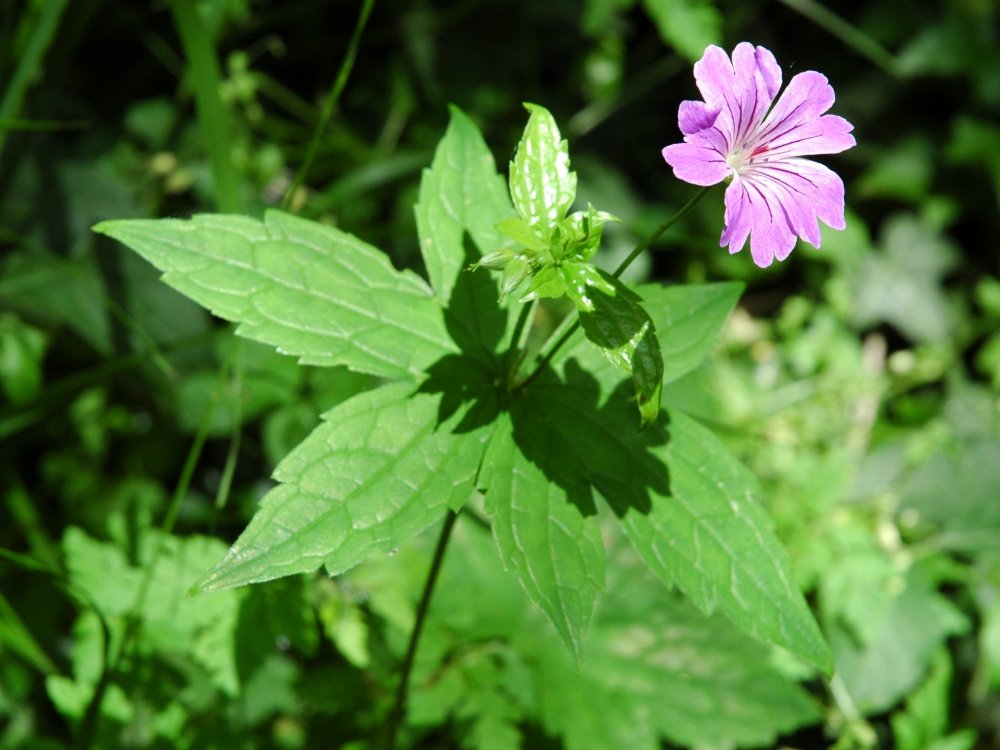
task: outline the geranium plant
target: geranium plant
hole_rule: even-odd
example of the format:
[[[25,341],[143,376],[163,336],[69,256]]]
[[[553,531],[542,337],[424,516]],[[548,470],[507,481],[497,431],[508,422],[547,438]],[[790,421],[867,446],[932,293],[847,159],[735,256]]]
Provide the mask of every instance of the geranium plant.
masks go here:
[[[542,611],[575,659],[582,658],[588,625],[605,583],[605,533],[611,520],[662,584],[680,589],[703,612],[719,611],[755,639],[784,648],[822,672],[831,671],[831,654],[793,578],[787,557],[759,503],[757,481],[714,435],[682,410],[661,406],[662,386],[693,370],[708,354],[742,290],[738,283],[631,287],[620,279],[622,271],[705,193],[699,193],[611,273],[593,264],[610,214],[590,205],[571,212],[577,190],[567,144],[548,110],[528,104],[529,118],[505,183],[476,125],[457,108],[422,182],[415,210],[424,274],[394,268],[385,254],[354,235],[272,209],[261,219],[231,215],[198,215],[189,220],[131,220],[102,222],[95,230],[122,241],[164,272],[164,281],[238,327],[235,331],[319,368],[340,365],[377,377],[381,384],[336,406],[274,472],[276,483],[228,554],[192,586],[198,594],[322,569],[333,576],[399,548],[433,525],[442,529],[424,590],[388,732],[390,746],[403,713],[409,673],[437,574],[456,520],[468,513],[488,521],[502,563]],[[843,227],[843,186],[836,174],[800,156],[838,151],[853,145],[849,123],[825,113],[834,92],[819,73],[799,73],[776,102],[781,72],[768,50],[741,43],[730,57],[711,46],[694,69],[705,102],[683,102],[678,115],[685,142],[663,150],[678,177],[703,186],[729,179],[722,243],[735,253],[748,239],[758,266],[787,257],[797,236],[819,246],[817,218],[834,228]],[[575,309],[539,348],[528,344],[539,301],[566,296]]]

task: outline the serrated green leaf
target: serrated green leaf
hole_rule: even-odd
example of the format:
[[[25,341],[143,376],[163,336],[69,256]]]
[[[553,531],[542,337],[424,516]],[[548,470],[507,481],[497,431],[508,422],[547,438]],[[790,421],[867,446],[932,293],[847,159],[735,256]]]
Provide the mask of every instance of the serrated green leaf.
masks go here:
[[[467,264],[467,255],[463,243],[463,234],[468,231],[481,255],[501,247],[504,243],[503,235],[496,230],[496,225],[506,219],[513,219],[513,212],[502,177],[497,172],[494,160],[477,127],[460,109],[452,106],[449,126],[438,146],[431,167],[423,172],[419,197],[415,210],[421,250],[431,283],[442,304],[447,304],[458,275]]]
[[[447,333],[441,308],[425,283],[413,273],[396,271],[383,253],[353,236],[333,228],[271,210],[262,221],[240,216],[201,215],[188,220],[132,220],[103,222],[93,229],[123,242],[164,272],[164,281],[227,320],[239,323],[236,333],[272,345],[306,364],[326,366],[341,365],[382,377],[414,379],[429,364],[457,349]]]
[[[489,364],[495,363],[497,351],[506,346],[505,333],[513,329],[512,318],[517,312],[513,307],[500,308],[496,299],[504,297],[489,274],[469,271],[482,257],[506,256],[503,237],[496,229],[497,224],[515,217],[501,177],[497,174],[493,158],[476,126],[458,108],[452,107],[450,125],[436,152],[431,169],[424,170],[416,213],[421,249],[435,290],[445,309],[445,324],[451,337],[465,355]],[[505,274],[505,285],[512,280]],[[466,242],[467,235],[473,239],[471,244]]]
[[[493,541],[479,525],[459,520],[440,576],[427,632],[439,634],[435,658],[423,662],[414,683],[431,692],[457,671],[464,676],[477,668],[476,653],[486,665],[504,665],[481,680],[482,668],[453,685],[445,706],[438,705],[437,720],[444,720],[447,710],[476,693],[502,690],[542,722],[548,734],[559,735],[567,750],[654,749],[661,746],[657,734],[682,747],[770,746],[776,736],[822,719],[818,707],[801,686],[777,668],[770,650],[743,634],[722,615],[706,618],[680,596],[659,585],[624,541],[606,534],[608,586],[597,607],[587,638],[584,660],[578,663],[558,643],[558,633],[543,625],[544,613],[529,604],[525,593],[501,567]],[[385,563],[397,567],[385,578],[405,577],[410,564],[395,557]],[[479,648],[456,649],[455,644],[473,643]],[[478,606],[469,609],[469,598],[475,598]]]
[[[590,309],[580,309],[580,320],[586,336],[616,368],[631,376],[639,409],[641,426],[645,427],[655,422],[659,412],[664,370],[664,365],[654,325],[640,298],[617,279],[595,269],[606,284],[602,287],[589,283],[593,289],[584,299],[590,303]],[[609,285],[615,293],[609,294],[604,291]]]
[[[722,36],[722,17],[720,12],[710,0],[642,0],[647,12],[657,26],[663,40],[692,62],[699,60],[708,45],[720,43]]]
[[[696,369],[715,347],[721,330],[742,292],[744,285],[738,281],[708,284],[665,287],[661,285],[643,285],[638,288],[644,307],[655,324],[664,367],[663,382],[669,383]],[[610,363],[581,336],[565,346],[565,359],[576,358],[588,370],[596,373],[610,369]]]
[[[517,575],[530,598],[540,606],[552,622],[567,648],[578,658],[597,595],[603,586],[604,555],[600,532],[593,516],[596,509],[574,505],[572,497],[521,452],[524,444],[533,455],[545,450],[547,415],[514,404],[518,435],[515,441],[515,427],[510,414],[502,413],[485,455],[479,485],[486,493],[486,507],[500,553],[506,567]]]
[[[458,508],[468,499],[487,435],[485,429],[453,432],[470,410],[456,406],[442,424],[440,393],[413,392],[413,385],[404,382],[385,386],[356,396],[323,415],[324,422],[277,467],[274,476],[281,484],[265,497],[250,524],[223,559],[195,585],[195,591],[206,592],[312,571],[324,565],[331,575],[342,573],[377,551],[388,552],[441,519],[447,507]]]
[[[624,531],[651,570],[665,582],[677,585],[703,612],[722,611],[741,629],[760,640],[782,646],[826,673],[832,669],[832,659],[827,645],[800,590],[796,587],[789,560],[766,514],[755,498],[761,493],[756,479],[711,432],[680,412],[670,412],[663,441],[650,447],[649,456],[666,468],[669,493],[653,500],[648,514],[629,507],[621,520]],[[618,491],[614,481],[608,485],[609,494]]]
[[[510,168],[509,179],[511,198],[520,217],[537,232],[546,232],[553,228],[566,214],[576,195],[576,174],[570,170],[567,142],[562,139],[554,117],[542,106],[531,104],[525,104],[530,116]]]
[[[537,462],[553,456],[549,480],[562,481],[551,469],[570,462],[582,468],[583,480],[596,488],[611,507],[640,556],[663,583],[677,586],[705,613],[719,609],[741,628],[758,639],[784,647],[826,672],[831,668],[830,652],[800,591],[795,587],[788,559],[765,514],[753,497],[759,492],[756,480],[715,436],[682,413],[672,411],[646,430],[638,433],[629,408],[627,391],[614,370],[604,370],[600,383],[571,360],[565,366],[565,383],[553,378],[540,379],[524,392],[525,407],[560,416],[552,420],[546,438],[547,454],[529,457]],[[591,501],[585,495],[574,500],[578,506]],[[579,494],[579,487],[562,483],[569,491]]]

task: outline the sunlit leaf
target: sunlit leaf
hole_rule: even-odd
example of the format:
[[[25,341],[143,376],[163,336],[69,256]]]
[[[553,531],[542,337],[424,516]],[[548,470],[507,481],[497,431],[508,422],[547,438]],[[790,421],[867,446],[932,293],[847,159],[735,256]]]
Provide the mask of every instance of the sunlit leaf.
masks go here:
[[[565,367],[565,380],[533,384],[530,395],[536,409],[546,408],[560,415],[546,441],[554,469],[568,464],[567,471],[582,470],[588,487],[594,486],[612,509],[641,558],[664,583],[678,586],[704,613],[719,609],[744,631],[761,640],[784,647],[826,672],[831,668],[830,652],[792,575],[787,556],[758,500],[759,488],[755,479],[717,438],[679,410],[661,416],[656,424],[639,433],[626,405],[626,392],[614,370],[605,370],[599,383],[571,360]],[[591,502],[579,485],[571,485],[578,506]]]
[[[525,456],[521,446],[530,441],[532,452],[545,449],[547,421],[546,414],[516,407],[519,436],[515,439],[513,422],[507,413],[502,416],[487,450],[479,483],[486,494],[486,507],[503,563],[516,574],[530,597],[545,611],[569,650],[579,657],[597,594],[603,586],[604,555],[600,532],[593,518],[594,508],[582,508],[534,462]]]
[[[315,570],[322,565],[332,574],[344,572],[376,552],[389,552],[442,518],[448,507],[458,508],[467,500],[486,440],[485,430],[456,433],[452,431],[467,413],[464,408],[441,424],[441,394],[413,392],[413,385],[403,382],[360,394],[323,415],[324,422],[276,468],[275,477],[281,484],[264,498],[255,516],[225,557],[197,583],[195,590],[206,592]]]
[[[431,167],[423,171],[419,199],[415,208],[421,252],[432,284],[442,304],[447,304],[458,274],[468,265],[463,235],[468,232],[480,255],[495,250],[505,243],[503,235],[494,227],[503,220],[515,220],[503,178],[497,172],[493,157],[475,124],[458,107],[452,107],[449,126],[438,146]]]
[[[241,216],[201,215],[189,220],[131,220],[103,222],[94,229],[128,245],[164,272],[164,281],[227,320],[239,323],[238,334],[266,343],[299,358],[303,363],[328,366],[344,365],[363,372],[390,378],[414,378],[429,364],[455,350],[444,324],[442,311],[428,286],[412,272],[395,270],[381,251],[342,231],[271,210],[262,222]]]
[[[530,116],[510,169],[510,193],[519,216],[532,228],[541,232],[553,227],[565,216],[575,197],[576,191],[576,174],[570,170],[567,144],[561,137],[557,124],[549,111],[539,105],[525,104]]]
[[[663,359],[664,383],[670,383],[698,367],[715,347],[721,330],[742,293],[743,285],[737,281],[711,284],[674,286],[644,285],[638,288],[644,307],[655,324],[656,334]],[[565,348],[565,358],[575,358],[591,372],[600,372],[612,365],[580,336]]]

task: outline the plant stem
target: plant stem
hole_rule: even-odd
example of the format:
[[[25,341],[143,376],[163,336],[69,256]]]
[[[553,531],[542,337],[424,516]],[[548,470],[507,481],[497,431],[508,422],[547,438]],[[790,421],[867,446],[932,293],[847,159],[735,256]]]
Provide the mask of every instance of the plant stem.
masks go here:
[[[509,345],[502,364],[502,374],[505,386],[509,389],[513,382],[518,363],[522,335],[524,331],[527,321],[531,316],[535,307],[535,302],[533,301],[522,306]]]
[[[229,110],[222,98],[222,78],[212,41],[204,24],[199,18],[193,0],[173,0],[170,5],[180,39],[193,81],[199,127],[210,157],[216,203],[220,211],[230,213],[238,211],[241,206],[239,176],[232,158],[231,145],[233,141]]]
[[[710,190],[712,186],[705,186],[690,199],[673,215],[663,223],[651,234],[641,241],[619,265],[611,275],[615,278],[619,278],[622,274],[641,253],[648,249],[655,241],[688,213]],[[558,352],[573,335],[581,325],[578,316],[573,324],[569,326],[543,356],[532,372],[517,388],[522,389],[532,382],[551,361]]]
[[[892,77],[901,77],[897,59],[871,36],[854,26],[822,4],[814,0],[780,0],[783,4],[799,13],[864,56]]]
[[[286,210],[291,208],[296,196],[303,184],[318,150],[320,142],[333,115],[334,110],[345,87],[356,57],[362,33],[365,27],[374,4],[374,0],[364,0],[361,11],[333,86],[325,101],[307,150],[305,158],[295,177],[294,182],[284,196],[283,206]]]
[[[37,78],[45,54],[53,42],[61,17],[67,5],[67,0],[50,0],[35,13],[31,13],[31,8],[24,10],[18,30],[18,35],[24,34],[27,40],[22,49],[13,75],[0,98],[0,120],[9,121],[0,127],[0,150],[2,150],[8,130],[12,129],[10,123],[19,113],[28,90]],[[41,3],[34,3],[36,8]]]
[[[406,698],[416,652],[429,607],[431,598],[453,528],[458,517],[458,512],[449,510],[440,533],[437,544],[418,607],[406,654],[404,658],[400,680],[396,692],[393,706],[388,721],[388,730],[386,750],[395,750],[397,732],[406,712]]]
[[[705,186],[699,191],[672,216],[663,223],[650,235],[640,242],[612,274],[615,278],[619,278],[622,274],[641,253],[648,249],[656,240],[682,218],[710,191],[712,186]]]

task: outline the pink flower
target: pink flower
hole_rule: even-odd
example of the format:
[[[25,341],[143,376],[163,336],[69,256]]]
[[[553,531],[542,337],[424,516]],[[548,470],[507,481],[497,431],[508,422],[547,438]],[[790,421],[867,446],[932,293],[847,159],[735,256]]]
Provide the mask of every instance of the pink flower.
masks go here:
[[[731,178],[725,194],[725,226],[719,243],[733,253],[741,251],[749,235],[751,255],[758,266],[768,267],[776,256],[780,262],[790,254],[798,236],[818,248],[820,244],[819,220],[833,229],[844,229],[844,185],[839,177],[823,165],[800,157],[805,155],[838,153],[855,145],[851,124],[839,116],[824,114],[834,102],[834,92],[824,75],[810,70],[794,75],[780,98],[775,101],[783,77],[771,51],[743,42],[735,47],[731,58],[719,47],[710,45],[694,68],[695,79],[704,101],[685,101],[680,104],[678,119],[685,142],[664,147],[662,154],[678,178],[703,187]]]

